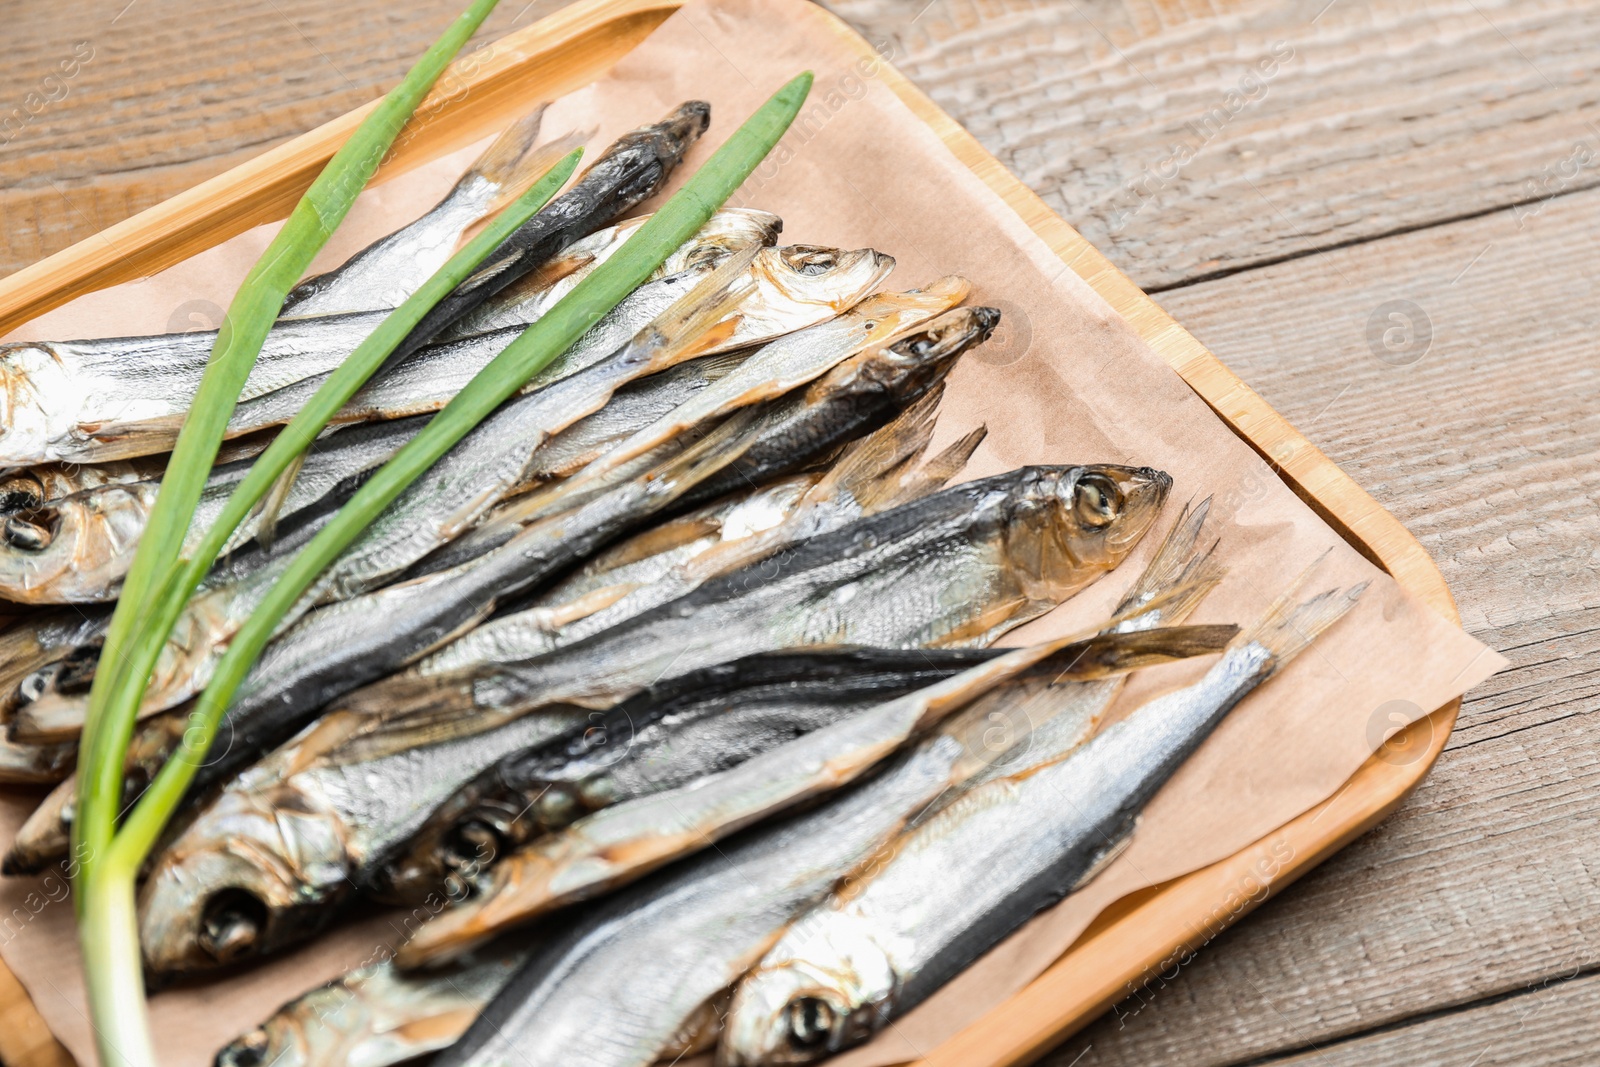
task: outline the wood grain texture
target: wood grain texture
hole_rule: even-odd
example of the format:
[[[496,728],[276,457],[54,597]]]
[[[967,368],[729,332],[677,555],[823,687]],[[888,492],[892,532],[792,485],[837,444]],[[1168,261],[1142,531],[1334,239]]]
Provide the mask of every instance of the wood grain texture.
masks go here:
[[[66,0],[14,6],[7,11],[8,59],[0,93],[0,216],[9,222],[0,236],[0,274],[15,271],[255,156],[264,150],[375,99],[394,84],[462,6],[456,3],[321,3],[316,0],[223,0],[205,5],[167,0]],[[488,19],[468,49],[481,46],[562,6],[563,0],[505,3]],[[62,70],[77,58],[76,74]]]
[[[1424,1020],[1378,1034],[1325,1046],[1275,1062],[1282,1065],[1316,1065],[1320,1067],[1364,1067],[1371,1064],[1404,1064],[1414,1067],[1573,1067],[1594,1063],[1594,1021],[1600,1006],[1600,977],[1563,975],[1492,1003],[1461,1012]]]
[[[1600,7],[1580,0],[986,0],[825,0],[873,41],[889,43],[896,63],[1050,205],[1147,290],[1458,217],[1600,181],[1600,155],[1546,184],[1546,167],[1558,175],[1577,141],[1600,153],[1600,83],[1591,76],[1600,33]]]
[[[1162,303],[1412,529],[1445,571],[1469,629],[1512,660],[1513,667],[1473,693],[1437,767],[1399,813],[1218,940],[1176,976],[1155,976],[1049,1060],[1052,1065],[1221,1064],[1252,1062],[1282,1049],[1310,1049],[1421,1014],[1446,1012],[1422,1033],[1437,1036],[1460,1026],[1469,1045],[1500,1010],[1469,1007],[1600,966],[1600,843],[1600,575],[1593,552],[1600,541],[1600,421],[1595,402],[1600,376],[1596,275],[1589,249],[1600,226],[1600,191],[1551,200],[1535,217],[1507,212],[1291,262],[1165,294]],[[1375,357],[1367,326],[1373,309],[1399,298],[1425,309],[1433,340],[1414,364],[1396,366]],[[1481,1062],[1592,1062],[1592,1040],[1581,1027],[1526,1028]],[[1470,1062],[1487,1040],[1458,1060],[1402,1056],[1402,1038],[1385,1034],[1348,1043],[1345,1062]]]
[[[1417,1013],[1446,1012],[1417,1026],[1495,1018],[1483,998],[1516,997],[1592,957],[1593,769],[1583,758],[1595,685],[1582,666],[1594,652],[1593,489],[1593,345],[1584,257],[1599,220],[1587,195],[1551,200],[1519,230],[1512,214],[1496,215],[1253,270],[1252,266],[1514,203],[1543,166],[1559,166],[1593,117],[1595,89],[1582,84],[1600,15],[1573,3],[1431,2],[1424,6],[1337,1],[1304,39],[1283,32],[1285,19],[1306,24],[1324,0],[1271,12],[1258,0],[1144,4],[1083,0],[1036,4],[940,0],[918,19],[923,0],[833,0],[872,39],[898,34],[896,61],[1141,284],[1170,287],[1225,270],[1245,273],[1167,293],[1162,303],[1422,536],[1461,595],[1470,626],[1518,664],[1473,700],[1438,773],[1394,819],[1209,946],[1120,1030],[1115,1012],[1050,1059],[1063,1067],[1092,1045],[1079,1063],[1238,1063],[1337,1042],[1381,1054]],[[54,110],[0,150],[2,241],[40,241],[31,254],[0,242],[0,268],[14,269],[378,94],[447,17],[431,5],[228,0],[202,57],[191,57],[194,11],[163,0],[140,0],[111,26],[115,10],[71,0],[23,19],[11,68],[21,101],[30,62],[46,73],[75,39],[94,39],[97,51]],[[1167,150],[1173,133],[1208,110],[1273,40],[1293,40],[1296,56],[1148,206],[1118,223],[1115,198],[1142,166],[1140,145]],[[1435,330],[1428,356],[1405,368],[1379,362],[1365,337],[1372,310],[1392,298],[1423,306]],[[1073,265],[1116,299],[1137,293],[1086,245]],[[1522,1046],[1527,1062],[1564,1062],[1578,1039],[1540,1030]],[[158,131],[198,106],[210,119],[167,144]],[[560,4],[544,3],[524,16],[508,4],[485,33],[495,34]],[[1183,333],[1152,307],[1146,324],[1173,351]],[[407,43],[369,52],[360,26]],[[1287,440],[1292,464],[1316,458]],[[1581,189],[1593,174],[1587,168],[1562,189]],[[186,82],[185,63],[208,72]]]

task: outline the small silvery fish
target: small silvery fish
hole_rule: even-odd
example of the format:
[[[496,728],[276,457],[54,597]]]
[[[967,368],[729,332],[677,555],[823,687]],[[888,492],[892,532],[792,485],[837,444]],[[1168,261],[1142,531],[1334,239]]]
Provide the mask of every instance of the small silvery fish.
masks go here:
[[[280,625],[284,630],[313,605],[347,599],[376,587],[468,528],[526,477],[531,458],[549,437],[602,407],[620,385],[705,351],[722,351],[771,339],[766,331],[790,329],[831,313],[834,303],[853,303],[868,294],[893,263],[873,250],[769,249],[750,247],[734,255],[735,274],[723,276],[711,260],[636,290],[538,377],[545,386],[510,401],[464,439],[384,511],[320,578]],[[229,585],[214,584],[185,610],[160,658],[140,711],[147,716],[174,706],[203,688],[231,637],[293,559],[279,552],[276,563],[253,570],[245,580]],[[38,741],[60,740],[81,728],[84,700],[36,700],[19,717],[20,735]],[[677,335],[690,323],[711,340],[695,346]],[[722,307],[728,286],[739,285],[738,307]],[[722,312],[703,322],[693,314],[701,303]],[[722,296],[701,288],[715,277]]]
[[[1199,683],[1155,699],[1069,755],[1023,775],[994,779],[963,794],[951,805],[889,845],[863,868],[863,873],[797,922],[738,986],[724,1028],[718,1062],[732,1067],[808,1063],[866,1040],[891,1020],[922,1001],[1038,912],[1089,880],[1126,845],[1146,804],[1241,699],[1277,671],[1353,605],[1362,588],[1328,592],[1296,606],[1292,594],[1278,601],[1258,623],[1240,635]]]
[[[974,762],[963,737],[971,728],[957,719],[858,784],[805,813],[749,830],[699,857],[680,863],[575,915],[563,917],[460,1042],[440,1054],[435,1067],[526,1067],[578,1063],[591,1067],[642,1067],[687,1048],[703,1048],[716,1037],[717,1000],[794,915],[869,855]],[[1064,643],[1008,652],[935,687],[954,703],[1038,665]],[[595,1019],[626,1021],[626,1025],[595,1025]]]
[[[0,466],[9,467],[56,461],[93,462],[170,450],[209,356],[214,336],[195,334],[44,344],[23,343],[0,347]],[[432,309],[390,356],[390,366],[398,365],[453,322],[579,238],[618,217],[658,190],[709,121],[709,107],[693,102],[678,109],[661,122],[626,135],[608,149],[574,186],[559,196],[515,232],[477,272]],[[256,399],[333,368],[387,316],[384,310],[352,314],[283,319],[272,329],[241,394],[241,401]]]
[[[851,356],[907,334],[962,301],[970,288],[964,279],[951,275],[924,289],[875,294],[836,317],[774,340],[751,355],[738,369],[688,403],[644,427],[594,461],[567,484],[545,496],[531,499],[522,510],[529,515],[539,508],[570,506],[586,498],[585,494],[603,490],[607,480],[631,460],[635,460],[699,425],[748,405],[777,397],[812,381]]]
[[[525,939],[507,939],[460,966],[422,974],[404,974],[387,961],[364,966],[286,1003],[259,1027],[235,1039],[217,1053],[215,1067],[387,1067],[449,1046],[458,1038],[526,960],[531,950]]]
[[[941,649],[846,649],[826,648],[760,654],[660,682],[605,712],[595,712],[577,729],[501,759],[452,794],[406,842],[402,854],[381,864],[369,891],[385,899],[415,903],[440,890],[452,871],[471,877],[497,858],[541,835],[563,829],[582,816],[625,802],[686,786],[872,706],[939,681],[1000,654],[989,650]]]
[[[319,707],[360,685],[391,673],[411,659],[486,617],[497,605],[541,584],[661,512],[763,483],[830,458],[842,445],[885,424],[939,383],[961,353],[987,336],[995,313],[973,308],[905,343],[860,354],[797,394],[740,412],[673,457],[641,471],[580,508],[528,525],[499,547],[456,566],[317,609],[267,649],[225,717],[225,729],[244,753],[258,747],[260,737],[282,738]],[[427,679],[421,692],[393,692],[374,686],[374,698],[396,706],[418,707],[454,698],[454,690]],[[503,715],[518,715],[527,704],[510,700],[479,717],[487,725]],[[203,770],[196,783],[225,770],[225,761]],[[454,713],[475,707],[471,701],[451,704]]]
[[[937,386],[894,421],[847,448],[827,471],[798,476],[707,506],[612,548],[526,605],[516,605],[423,659],[408,674],[443,674],[507,660],[520,660],[542,655],[688,593],[708,579],[753,563],[807,538],[915,500],[937,490],[958,473],[987,432],[982,428],[963,436],[919,469],[912,470],[930,438],[942,386]]]
[[[91,603],[115,599],[161,485],[161,471],[142,479],[117,481],[42,502],[39,506],[14,512],[7,521],[0,545],[0,597],[22,603]],[[356,427],[318,440],[308,452],[299,474],[278,511],[278,522],[290,521],[306,509],[336,507],[358,486],[361,476],[380,465],[420,429],[421,419],[409,419]],[[199,542],[253,462],[245,459],[213,468],[180,553],[186,556]],[[242,523],[232,543],[235,548],[255,537],[259,516],[252,516]]]
[[[742,353],[701,358],[622,388],[604,408],[557,435],[536,454],[529,475],[549,480],[564,476],[636,428],[683,402],[739,364]],[[38,698],[69,670],[73,695],[80,698],[92,680],[98,644],[109,615],[95,608],[87,619],[77,614],[43,616],[45,621],[0,635],[0,662],[13,669],[0,676],[0,690],[15,704],[19,682],[28,689],[25,699]],[[5,874],[33,873],[66,854],[75,784],[69,777],[20,829],[5,859]],[[136,728],[124,773],[130,800],[139,795],[180,739],[187,717],[182,706],[143,720]],[[226,751],[240,759],[251,759],[265,752],[260,745],[250,749],[243,739],[230,736]]]
[[[457,336],[467,325],[459,322],[448,339],[426,345],[368,382],[331,420],[336,424],[395,418],[438,410],[528,327],[552,307],[591,267],[584,265],[552,282],[542,270],[528,279],[528,289],[507,290],[477,309],[498,323],[492,328]],[[776,217],[760,212],[721,211],[656,270],[648,281],[574,345],[588,360],[610,352],[645,321],[662,310],[729,253],[754,245],[771,246],[781,225]],[[240,404],[229,422],[229,435],[253,432],[289,421],[327,378],[320,373]],[[523,393],[535,391],[567,370],[577,369],[581,361],[568,358],[537,373],[521,388]],[[586,264],[603,256],[574,257]],[[788,262],[780,259],[781,269],[788,269]],[[745,331],[754,334],[753,323]]]
[[[1050,609],[1119,564],[1147,530],[1165,499],[1171,480],[1159,471],[1114,466],[1025,468],[958,486],[811,539],[751,566],[714,577],[683,597],[542,656],[426,678],[413,692],[405,682],[372,688],[365,696],[377,702],[426,699],[459,709],[562,703],[604,709],[669,672],[696,669],[751,653],[821,643],[847,643],[885,647],[980,646]]]
[[[470,226],[517,198],[529,185],[585,138],[570,142],[565,137],[546,151],[529,154],[540,131],[544,105],[505,129],[437,205],[412,223],[362,249],[334,270],[303,280],[288,293],[279,315],[297,317],[346,313],[397,307],[445,264]]]
[[[606,807],[498,862],[482,877],[481,895],[425,924],[396,956],[405,967],[455,953],[498,931],[560,907],[610,891],[673,859],[699,850],[744,827],[863,776],[885,758],[979,696],[1054,655],[1053,670],[1059,679],[1092,679],[1152,663],[1217,650],[1219,635],[1204,628],[1172,628],[1057,642],[1006,653],[899,698],[873,704],[726,769],[673,788]],[[966,759],[950,764],[947,787],[971,773],[978,761]]]

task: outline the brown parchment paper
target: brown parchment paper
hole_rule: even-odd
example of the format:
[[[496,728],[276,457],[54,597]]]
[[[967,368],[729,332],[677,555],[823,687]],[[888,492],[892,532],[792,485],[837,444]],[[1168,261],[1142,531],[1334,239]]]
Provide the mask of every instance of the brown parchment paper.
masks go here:
[[[1383,740],[1395,708],[1410,707],[1410,718],[1439,707],[1497,670],[1504,661],[1398,588],[1305,507],[1108,305],[955,157],[844,44],[822,11],[792,0],[696,0],[674,16],[604,79],[557,102],[545,116],[546,134],[599,124],[591,150],[690,97],[713,102],[713,125],[682,171],[688,174],[770,93],[801,68],[818,75],[808,107],[782,144],[734,200],[782,214],[785,242],[879,248],[899,259],[890,285],[902,289],[954,272],[973,281],[973,301],[998,305],[1006,315],[999,336],[956,368],[943,405],[935,448],[982,422],[991,433],[964,476],[983,476],[1027,463],[1104,461],[1153,465],[1172,473],[1176,486],[1163,527],[1184,500],[1215,496],[1211,526],[1230,574],[1194,621],[1249,621],[1323,552],[1315,587],[1371,581],[1359,607],[1276,679],[1245,701],[1151,804],[1130,849],[1086,889],[1035,920],[873,1044],[834,1061],[856,1067],[913,1060],[1019,989],[1057,958],[1104,907],[1125,894],[1224,859],[1331,796]],[[243,973],[157,993],[150,1002],[161,1061],[171,1067],[199,1067],[229,1038],[259,1022],[280,1003],[351,967],[386,954],[398,939],[399,917],[367,912],[309,946]],[[264,226],[150,279],[87,296],[30,324],[15,338],[82,337],[208,326],[273,232]],[[93,1059],[69,904],[60,877],[0,883],[0,951],[57,1035],[86,1064]],[[323,268],[427,209],[475,156],[473,147],[365,193],[321,263]],[[1158,541],[1159,529],[1116,574],[1005,640],[1020,643],[1068,631],[1100,617],[1133,580]],[[1149,671],[1129,685],[1119,712],[1195,676],[1201,665]],[[0,794],[0,841],[8,841],[34,801],[32,794]]]

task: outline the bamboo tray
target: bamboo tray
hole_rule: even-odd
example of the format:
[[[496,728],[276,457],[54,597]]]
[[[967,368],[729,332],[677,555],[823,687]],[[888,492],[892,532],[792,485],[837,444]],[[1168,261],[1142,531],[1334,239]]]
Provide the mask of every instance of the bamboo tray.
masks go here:
[[[1461,704],[1457,699],[1410,725],[1364,764],[1337,795],[1226,860],[1126,897],[1101,915],[1062,958],[1015,996],[918,1062],[917,1067],[1007,1067],[1032,1061],[1127,994],[1141,976],[1159,971],[1174,954],[1195,949],[1256,904],[1386,817],[1427,773],[1447,739]],[[1350,544],[1439,614],[1460,621],[1442,576],[1415,539],[1390,515],[933,103],[843,22],[828,18],[844,45],[881,64],[879,78],[987,185],[1160,353],[1227,426],[1265,458],[1279,476]],[[362,107],[1,281],[0,335],[84,293],[147,276],[264,222],[282,218],[368,109]],[[458,64],[375,180],[381,181],[491,134],[520,112],[521,101],[567,94],[602,75],[679,7],[683,0],[581,0]],[[0,964],[0,1059],[12,1067],[68,1067],[73,1061],[47,1028],[16,979]],[[1288,857],[1263,893],[1242,894],[1264,848]]]

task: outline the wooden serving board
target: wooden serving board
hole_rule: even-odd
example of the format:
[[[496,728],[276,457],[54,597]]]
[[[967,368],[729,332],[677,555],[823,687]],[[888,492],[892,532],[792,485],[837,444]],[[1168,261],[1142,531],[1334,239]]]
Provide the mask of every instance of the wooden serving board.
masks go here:
[[[920,1061],[919,1067],[1003,1067],[1030,1062],[1128,993],[1143,976],[1165,971],[1221,929],[1385,817],[1427,773],[1448,737],[1461,703],[1457,699],[1403,730],[1362,766],[1337,795],[1228,859],[1125,898],[1103,913],[1059,960],[1026,988]],[[1237,435],[1264,457],[1283,481],[1361,553],[1446,619],[1460,621],[1442,576],[1415,539],[1391,516],[918,89],[886,63],[847,24],[828,16],[844,45],[877,63],[882,81],[1071,268],[1117,310]],[[147,276],[262,223],[282,218],[367,111],[369,104],[0,281],[0,335],[85,293]],[[682,0],[581,0],[461,61],[428,103],[374,181],[384,180],[495,132],[519,114],[528,98],[553,98],[596,80],[678,8]],[[0,1059],[12,1067],[68,1067],[73,1061],[33,1009],[20,983],[0,964]],[[1272,856],[1270,875],[1261,886],[1262,856]]]

